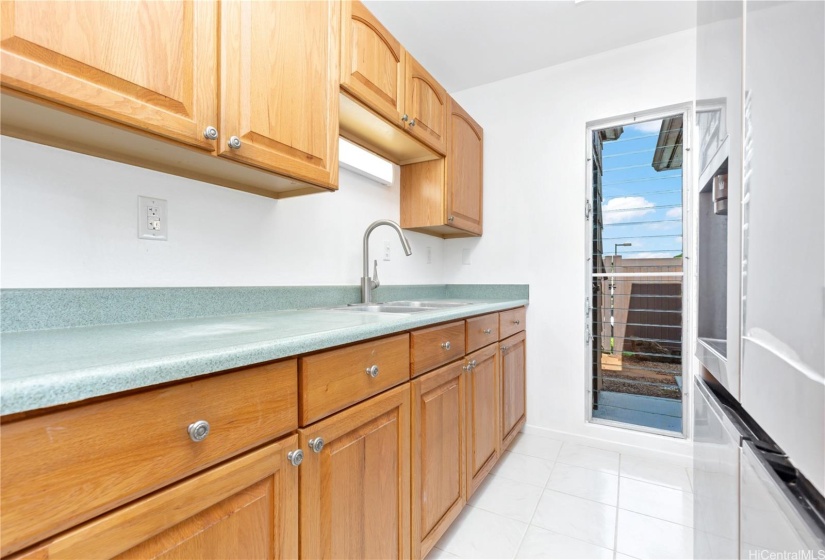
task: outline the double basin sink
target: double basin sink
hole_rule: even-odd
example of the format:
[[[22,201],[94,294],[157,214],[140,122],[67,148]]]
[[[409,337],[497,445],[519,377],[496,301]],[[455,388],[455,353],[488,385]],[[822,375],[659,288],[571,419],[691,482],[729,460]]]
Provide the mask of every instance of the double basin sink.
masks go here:
[[[397,301],[382,303],[358,303],[345,306],[331,308],[337,310],[359,312],[382,313],[413,313],[437,310],[447,308],[470,305],[470,302],[463,302],[439,300],[431,301]]]

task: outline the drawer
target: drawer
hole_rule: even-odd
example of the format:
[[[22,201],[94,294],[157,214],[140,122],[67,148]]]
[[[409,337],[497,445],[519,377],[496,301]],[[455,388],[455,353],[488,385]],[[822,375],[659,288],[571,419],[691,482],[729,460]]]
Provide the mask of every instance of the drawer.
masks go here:
[[[300,425],[305,426],[409,379],[410,348],[408,333],[388,338],[356,344],[301,358],[299,379],[301,400]],[[373,366],[377,366],[373,376],[369,371]]]
[[[521,306],[520,308],[504,311],[499,313],[499,322],[500,326],[499,331],[500,340],[506,338],[518,332],[525,330],[526,326],[526,308]]]
[[[2,448],[0,482],[2,486],[0,526],[3,556],[223,460],[297,428],[297,366],[295,359],[251,368],[104,401],[4,424],[0,436]],[[206,438],[196,443],[190,437],[187,427],[200,420],[208,421],[210,430]]]
[[[467,319],[466,324],[466,352],[469,353],[474,351],[499,340],[499,317],[498,313],[494,313],[478,317]]]
[[[414,377],[434,368],[464,356],[465,352],[465,321],[460,321],[415,331],[411,333],[411,370]]]

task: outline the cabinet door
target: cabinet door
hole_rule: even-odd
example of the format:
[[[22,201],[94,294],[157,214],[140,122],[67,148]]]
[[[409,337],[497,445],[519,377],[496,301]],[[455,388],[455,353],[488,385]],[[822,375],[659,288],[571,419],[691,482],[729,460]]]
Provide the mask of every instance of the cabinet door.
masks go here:
[[[21,558],[97,558],[186,560],[196,558],[250,558],[267,559],[296,558],[298,553],[298,469],[288,461],[288,453],[297,448],[297,436],[293,435],[160,491],[60,535],[26,552]]]
[[[481,127],[456,102],[449,98],[448,142],[449,147],[446,159],[446,215],[447,224],[480,235],[482,231],[482,221],[483,133]]]
[[[203,137],[206,126],[217,126],[216,101],[217,97],[216,2],[168,1],[163,2],[119,0],[115,2],[2,1],[1,81],[3,86],[120,123],[208,150],[215,150],[215,141]]]
[[[525,331],[515,335],[502,341],[500,350],[501,362],[501,431],[502,443],[501,448],[505,449],[515,437],[527,418],[525,405],[526,397],[526,354]]]
[[[416,137],[424,142],[441,154],[446,154],[447,110],[447,94],[443,87],[410,55],[406,53],[405,111],[409,118],[407,122],[407,129]]]
[[[466,458],[467,496],[468,500],[487,475],[500,455],[499,418],[499,362],[497,344],[492,344],[466,357],[468,361],[475,360],[475,366],[466,377]]]
[[[404,126],[401,117],[404,101],[404,52],[402,46],[364,6],[359,0],[345,0],[342,5],[341,66],[341,87],[352,94],[376,112],[398,126]]]
[[[340,3],[321,1],[291,2],[253,2],[237,0],[223,0],[221,4],[221,62],[220,81],[221,117],[219,155],[327,187],[336,188],[338,176],[338,124]],[[229,146],[234,137],[238,142],[234,147]]]
[[[464,418],[465,398],[463,368],[465,362],[461,361],[444,367],[411,382],[412,391],[412,558],[424,558],[460,512],[466,501],[466,491],[464,461]]]
[[[301,468],[300,489],[301,557],[314,559],[331,558],[407,558],[410,550],[410,387],[405,384],[299,431],[302,449],[308,450]]]

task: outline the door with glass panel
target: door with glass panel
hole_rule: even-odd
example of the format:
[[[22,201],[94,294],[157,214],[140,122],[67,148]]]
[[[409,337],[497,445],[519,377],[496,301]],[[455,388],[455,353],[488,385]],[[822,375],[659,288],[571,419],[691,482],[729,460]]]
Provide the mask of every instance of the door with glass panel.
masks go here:
[[[685,328],[685,263],[683,215],[685,152],[683,148],[688,114],[684,111],[621,120],[589,127],[588,131],[587,254],[588,293],[586,301],[588,358],[587,401],[589,421],[678,436],[683,435],[683,344]]]

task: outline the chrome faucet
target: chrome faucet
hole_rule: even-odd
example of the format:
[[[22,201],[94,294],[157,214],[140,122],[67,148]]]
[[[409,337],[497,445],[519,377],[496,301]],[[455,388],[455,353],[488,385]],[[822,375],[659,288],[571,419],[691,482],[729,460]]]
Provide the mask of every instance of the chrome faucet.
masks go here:
[[[363,240],[363,275],[361,279],[361,291],[362,303],[371,303],[372,295],[372,290],[380,286],[377,269],[377,260],[374,261],[374,266],[373,279],[369,275],[369,237],[372,231],[376,228],[383,225],[389,226],[396,230],[398,234],[406,256],[410,256],[412,252],[408,241],[404,235],[402,230],[396,222],[389,220],[377,220],[366,229]]]

